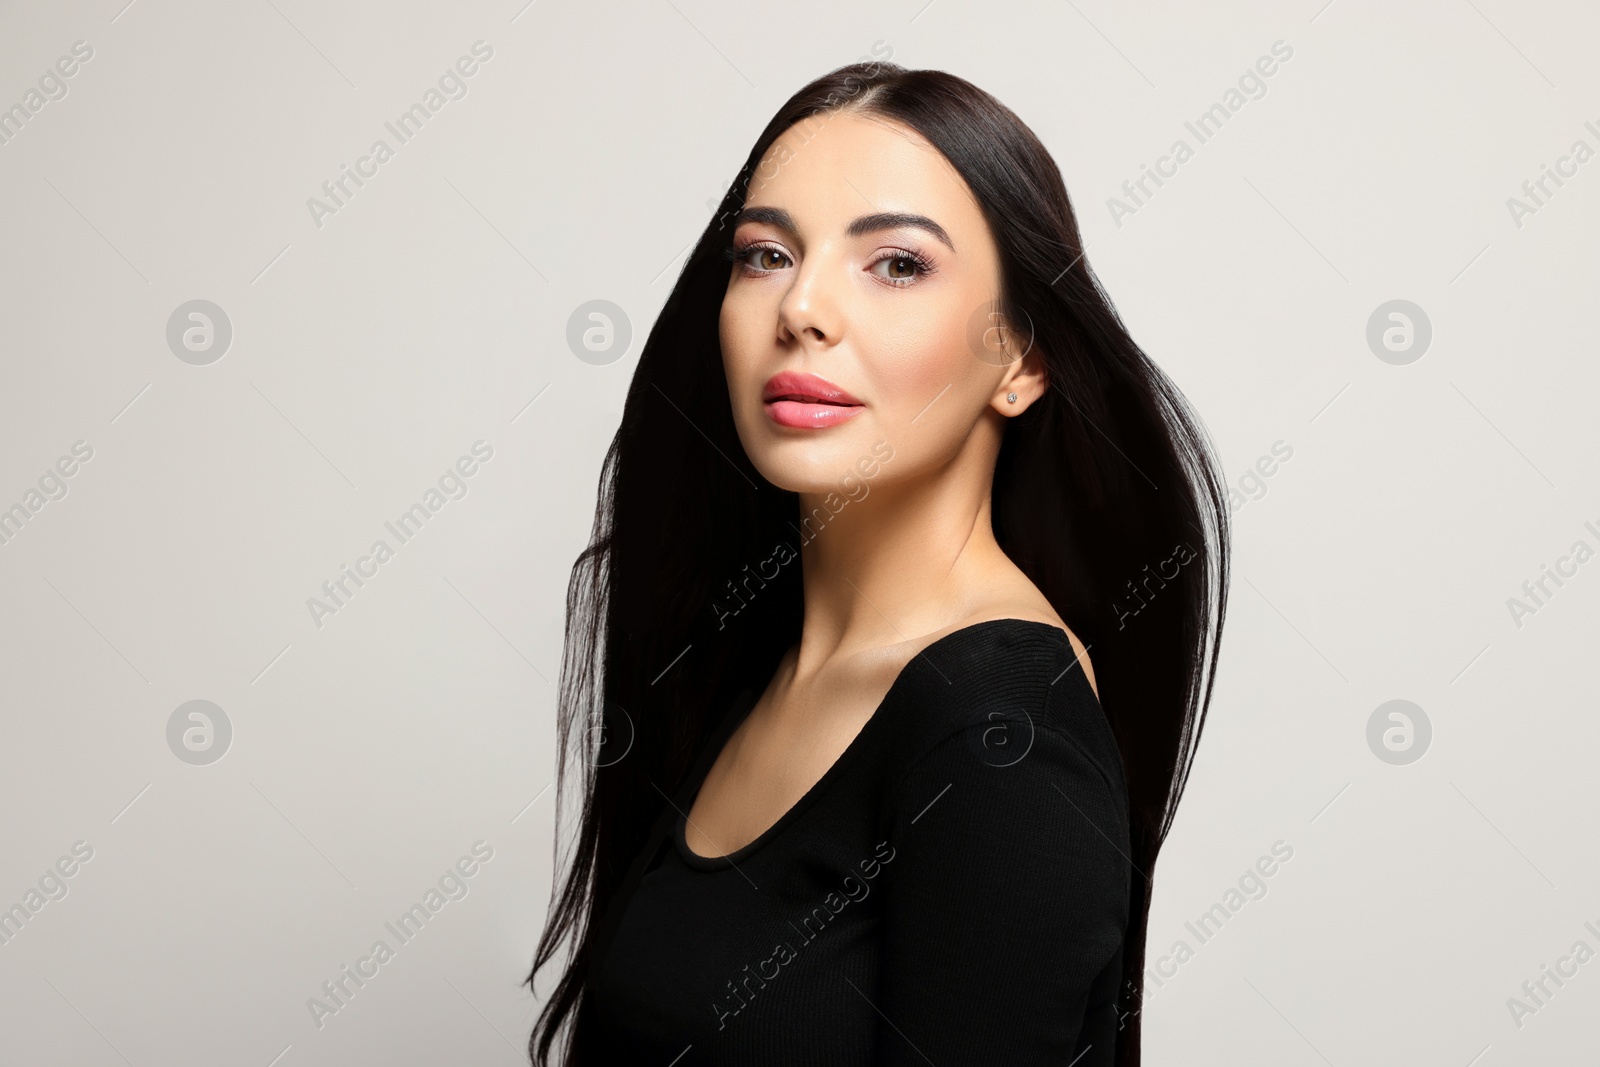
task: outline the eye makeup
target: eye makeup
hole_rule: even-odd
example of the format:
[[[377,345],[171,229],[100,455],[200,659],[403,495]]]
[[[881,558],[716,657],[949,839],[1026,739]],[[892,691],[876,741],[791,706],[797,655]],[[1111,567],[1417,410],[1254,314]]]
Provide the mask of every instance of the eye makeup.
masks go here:
[[[902,288],[913,284],[920,279],[936,273],[937,268],[925,254],[916,249],[903,247],[891,247],[882,250],[866,268],[888,284]],[[743,271],[746,276],[756,277],[777,272],[782,267],[763,267],[751,264],[753,259],[759,262],[760,257],[769,252],[793,265],[788,253],[780,246],[765,240],[734,241],[724,251],[724,257]],[[913,273],[908,276],[893,277],[877,272],[875,268],[884,263],[908,263]]]

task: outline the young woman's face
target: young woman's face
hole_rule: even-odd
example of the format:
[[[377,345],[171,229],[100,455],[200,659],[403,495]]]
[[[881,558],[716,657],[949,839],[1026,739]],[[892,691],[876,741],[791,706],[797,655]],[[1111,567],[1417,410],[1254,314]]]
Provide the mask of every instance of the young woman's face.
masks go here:
[[[1000,288],[999,254],[977,203],[954,167],[919,134],[893,121],[836,111],[795,126],[778,137],[753,176],[733,237],[735,255],[720,313],[721,348],[737,432],[753,464],[771,483],[790,491],[824,493],[857,484],[869,469],[875,482],[894,482],[949,462],[970,438],[976,423],[1021,412],[1044,385],[1030,377],[1008,384],[1020,346],[1013,337],[1010,353],[994,348],[995,331],[984,332]],[[1013,405],[1004,396],[1013,389],[1020,394]]]

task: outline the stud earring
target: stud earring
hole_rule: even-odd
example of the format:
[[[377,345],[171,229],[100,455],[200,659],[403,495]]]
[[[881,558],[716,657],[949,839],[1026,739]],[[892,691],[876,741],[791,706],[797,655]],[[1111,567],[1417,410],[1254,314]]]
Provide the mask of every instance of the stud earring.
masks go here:
[[[1007,395],[1007,400],[1009,403],[1013,403],[1017,402],[1018,398],[1018,394],[1016,392],[1012,392]]]

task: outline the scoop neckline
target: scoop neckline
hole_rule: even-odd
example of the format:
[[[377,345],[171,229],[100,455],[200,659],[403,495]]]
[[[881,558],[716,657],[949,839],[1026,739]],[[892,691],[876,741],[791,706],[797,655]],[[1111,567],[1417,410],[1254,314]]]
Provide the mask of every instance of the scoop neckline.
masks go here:
[[[1039,620],[1005,617],[968,624],[932,641],[911,658],[899,671],[881,700],[853,739],[813,785],[770,826],[744,846],[724,855],[712,857],[700,855],[689,848],[686,837],[687,815],[704,783],[704,777],[697,783],[686,808],[680,812],[674,824],[674,847],[684,864],[695,870],[710,872],[733,868],[761,849],[804,812],[847,767],[870,740],[885,717],[882,713],[910,677],[913,666],[925,662],[930,651],[957,638],[971,638],[977,631],[1005,625],[1047,628],[1053,631],[1075,657],[1075,652],[1065,630],[1055,624]],[[758,689],[729,727],[719,735],[723,746],[759,701],[761,693]],[[715,760],[714,755],[707,767],[707,776]]]

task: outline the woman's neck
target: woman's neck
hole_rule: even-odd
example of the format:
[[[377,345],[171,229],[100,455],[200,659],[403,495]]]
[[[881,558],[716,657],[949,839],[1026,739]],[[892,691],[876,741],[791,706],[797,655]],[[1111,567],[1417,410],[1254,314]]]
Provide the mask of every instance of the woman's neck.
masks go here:
[[[943,629],[979,610],[985,601],[1033,590],[1031,584],[997,544],[992,531],[987,485],[979,492],[961,488],[945,479],[919,485],[898,484],[893,491],[872,489],[857,498],[804,494],[800,496],[804,611],[798,667],[802,675],[838,654],[899,644]]]

